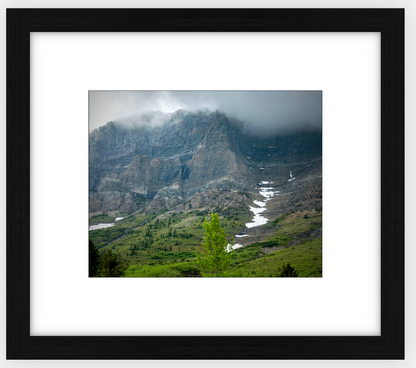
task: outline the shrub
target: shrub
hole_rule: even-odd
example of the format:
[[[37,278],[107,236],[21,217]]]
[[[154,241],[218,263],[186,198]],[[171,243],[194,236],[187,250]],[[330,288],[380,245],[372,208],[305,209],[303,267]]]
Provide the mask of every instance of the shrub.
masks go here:
[[[283,264],[282,270],[279,275],[281,277],[298,277],[298,271],[296,270],[288,263],[287,265]]]

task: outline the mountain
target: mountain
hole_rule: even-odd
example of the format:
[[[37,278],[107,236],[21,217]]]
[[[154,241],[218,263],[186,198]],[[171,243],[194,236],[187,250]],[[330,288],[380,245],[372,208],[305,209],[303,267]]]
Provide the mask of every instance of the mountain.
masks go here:
[[[220,206],[237,206],[246,201],[246,197],[258,193],[258,182],[272,180],[284,188],[288,186],[302,188],[302,197],[321,183],[322,137],[321,131],[306,130],[265,137],[256,136],[245,131],[244,124],[219,112],[179,110],[173,113],[151,112],[113,121],[91,132],[89,138],[89,214],[115,211],[127,213],[138,211],[184,210]],[[291,174],[297,179],[296,183],[288,180]],[[313,197],[321,195],[314,192]]]

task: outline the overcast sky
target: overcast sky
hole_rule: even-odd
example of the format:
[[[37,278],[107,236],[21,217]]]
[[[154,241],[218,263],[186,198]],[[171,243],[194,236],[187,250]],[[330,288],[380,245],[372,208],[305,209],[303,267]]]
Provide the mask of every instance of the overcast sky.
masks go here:
[[[322,91],[90,91],[89,99],[90,131],[106,124],[107,122],[139,113],[157,110],[164,112],[173,112],[179,109],[197,110],[202,108],[206,108],[214,111],[218,109],[230,116],[245,122],[247,129],[260,133],[277,132],[283,128],[302,127],[321,127],[322,113]]]

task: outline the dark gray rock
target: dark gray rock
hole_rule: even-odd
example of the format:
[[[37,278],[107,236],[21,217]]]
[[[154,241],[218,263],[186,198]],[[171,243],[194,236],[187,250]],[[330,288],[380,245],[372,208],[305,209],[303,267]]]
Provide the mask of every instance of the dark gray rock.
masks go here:
[[[90,212],[106,212],[113,211],[132,212],[138,210],[156,211],[164,209],[169,210],[178,206],[187,209],[192,209],[224,203],[238,205],[242,199],[236,193],[240,192],[254,193],[259,180],[281,180],[282,185],[286,184],[290,169],[294,176],[321,175],[322,140],[320,131],[305,131],[265,138],[251,135],[245,132],[243,124],[220,113],[207,111],[191,112],[179,110],[171,114],[155,112],[110,122],[89,134],[89,170]]]

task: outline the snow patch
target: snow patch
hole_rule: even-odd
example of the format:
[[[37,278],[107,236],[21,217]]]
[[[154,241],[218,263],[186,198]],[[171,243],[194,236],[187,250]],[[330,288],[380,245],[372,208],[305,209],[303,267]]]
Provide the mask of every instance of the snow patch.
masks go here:
[[[269,191],[273,189],[274,188],[262,188],[259,193],[259,194],[268,199],[274,197],[275,193],[276,192]]]
[[[241,244],[235,243],[237,244],[235,244],[232,246],[233,250],[236,249],[243,247],[243,245]]]
[[[261,215],[266,209],[266,202],[272,198],[280,193],[280,191],[274,191],[272,187],[260,187],[259,194],[265,197],[262,201],[254,200],[253,203],[257,207],[249,206],[250,210],[254,215],[252,222],[246,224],[246,228],[251,228],[263,225],[268,223],[269,219]],[[236,249],[243,247],[243,245],[237,243],[231,248]],[[274,182],[262,181],[258,185],[272,184]],[[234,237],[239,238],[249,236],[247,233],[242,235],[237,235]]]
[[[96,225],[93,225],[89,226],[89,231],[91,231],[101,229],[108,228],[116,225],[113,223],[100,223]]]
[[[238,243],[236,243],[233,245],[232,245],[229,243],[227,247],[227,252],[229,252],[236,249],[243,247],[243,245]]]
[[[254,200],[253,203],[260,207],[264,207],[266,204],[265,202]]]

